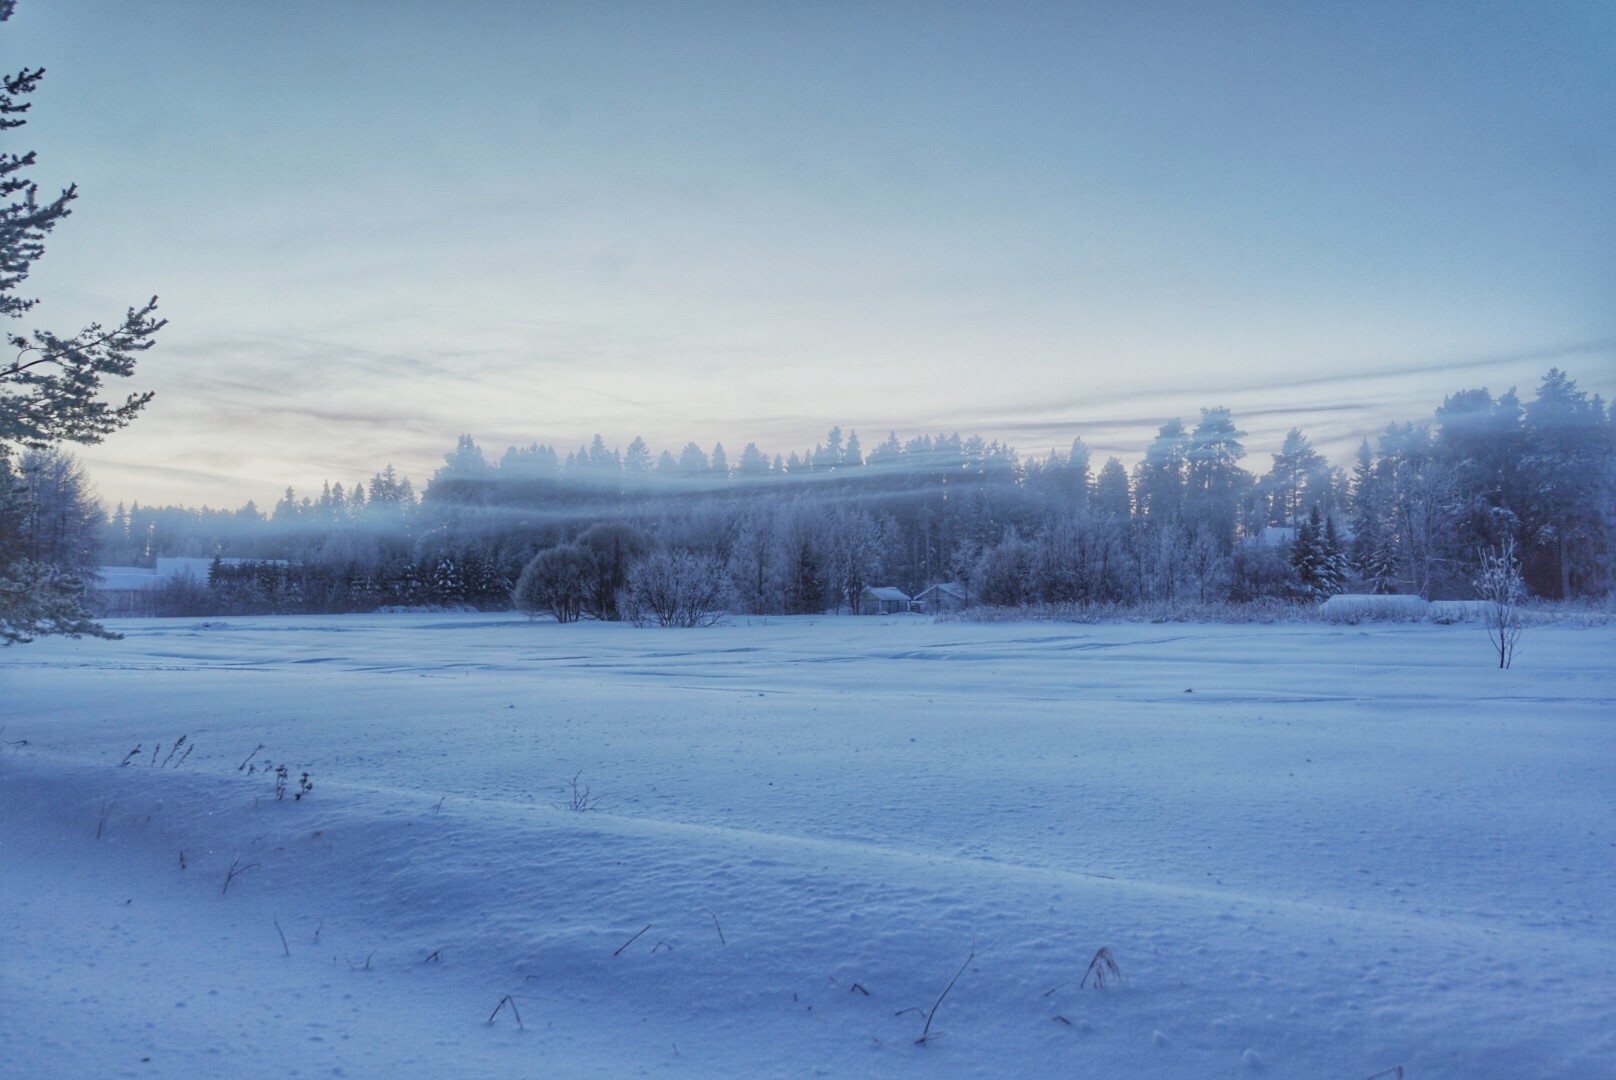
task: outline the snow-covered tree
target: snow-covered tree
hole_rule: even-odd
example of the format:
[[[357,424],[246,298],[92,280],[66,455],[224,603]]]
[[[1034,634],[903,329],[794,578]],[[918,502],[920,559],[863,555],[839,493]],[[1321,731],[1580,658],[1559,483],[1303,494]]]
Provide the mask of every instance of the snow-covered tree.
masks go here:
[[[681,452],[678,464],[678,473],[681,478],[687,480],[698,480],[710,472],[710,462],[708,457],[698,444],[692,441],[687,443]]]
[[[600,620],[615,621],[623,617],[619,607],[619,595],[626,584],[633,567],[652,548],[648,538],[634,526],[620,522],[602,522],[592,526],[579,536],[575,545],[585,558],[584,593],[581,605],[583,613]]]
[[[1347,560],[1332,517],[1324,519],[1316,502],[1311,508],[1307,517],[1298,528],[1291,546],[1291,560],[1300,587],[1313,599],[1322,600],[1344,591],[1347,568]]]
[[[1201,409],[1201,420],[1191,434],[1185,458],[1184,516],[1193,526],[1206,529],[1224,553],[1232,548],[1236,536],[1241,494],[1251,478],[1238,464],[1246,452],[1239,440],[1244,434],[1236,429],[1228,408]]]
[[[568,544],[550,548],[537,554],[524,568],[513,590],[512,601],[515,609],[531,615],[549,612],[560,623],[575,622],[582,616],[589,589],[589,571],[588,558],[577,546]]]
[[[1183,514],[1186,491],[1190,440],[1181,420],[1174,418],[1160,428],[1134,473],[1133,496],[1139,518],[1151,524],[1163,524],[1178,520]]]
[[[770,463],[768,458],[758,447],[755,442],[749,442],[743,450],[737,466],[736,472],[739,477],[751,480],[755,480],[766,476],[770,470]]]
[[[1328,462],[1312,446],[1309,440],[1295,427],[1286,433],[1280,452],[1273,455],[1273,466],[1261,483],[1269,500],[1268,522],[1279,525],[1296,525],[1305,517],[1311,505],[1326,505],[1330,495]]]
[[[1131,516],[1132,500],[1128,475],[1120,460],[1113,456],[1108,459],[1096,478],[1093,502],[1094,513],[1101,518],[1125,522]]]
[[[21,456],[10,491],[18,517],[0,536],[10,558],[20,558],[39,566],[49,566],[66,575],[87,579],[96,573],[98,562],[98,539],[106,518],[91,489],[90,481],[81,463],[70,453],[54,448],[26,450]]]
[[[1525,452],[1521,466],[1525,490],[1522,516],[1527,540],[1548,571],[1538,583],[1549,595],[1565,598],[1579,592],[1596,592],[1616,584],[1616,480],[1616,426],[1611,423],[1601,399],[1578,388],[1575,381],[1557,369],[1550,369],[1524,413]]]
[[[107,381],[132,376],[140,355],[152,346],[165,321],[156,317],[157,298],[128,309],[121,321],[109,328],[96,323],[65,337],[45,329],[5,335],[14,359],[0,367],[0,527],[18,515],[15,453],[25,449],[42,450],[64,442],[95,443],[131,422],[151,400],[151,392],[131,394],[121,402],[106,401],[102,395]],[[42,199],[39,186],[26,175],[36,162],[35,153],[0,152],[0,283],[0,318],[23,319],[36,301],[17,292],[44,251],[45,241],[79,196],[75,184]],[[102,634],[82,606],[83,579],[68,568],[34,560],[0,558],[0,640],[9,645],[42,634]],[[13,132],[25,125],[30,96],[44,75],[43,69],[23,69],[0,83],[0,131]],[[12,16],[15,0],[0,0],[0,25]]]
[[[644,478],[652,470],[652,460],[649,446],[637,435],[629,445],[623,456],[623,470],[632,480],[637,481]]]
[[[1509,536],[1499,546],[1481,552],[1479,573],[1474,585],[1483,603],[1483,618],[1491,642],[1498,655],[1500,669],[1506,669],[1511,665],[1516,646],[1524,629],[1525,622],[1521,606],[1526,598],[1526,588],[1517,558],[1515,540]]]

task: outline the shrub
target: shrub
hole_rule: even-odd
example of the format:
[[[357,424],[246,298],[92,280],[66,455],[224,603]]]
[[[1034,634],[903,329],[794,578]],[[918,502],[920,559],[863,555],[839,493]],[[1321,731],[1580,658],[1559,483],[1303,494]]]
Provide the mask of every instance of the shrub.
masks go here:
[[[693,627],[710,625],[722,616],[726,589],[726,577],[723,564],[711,556],[684,551],[669,551],[663,548],[642,560],[630,572],[622,598],[625,611],[638,623],[653,619],[661,626]]]
[[[563,545],[545,550],[534,557],[523,570],[512,593],[512,603],[516,609],[532,616],[548,612],[560,623],[575,622],[581,617],[588,590],[589,559],[576,545]]]
[[[1326,621],[1353,623],[1364,621],[1421,621],[1426,617],[1429,606],[1427,601],[1417,595],[1377,594],[1338,594],[1329,598],[1319,609],[1321,615]]]
[[[634,564],[646,555],[651,545],[646,535],[626,523],[604,522],[592,526],[579,536],[576,545],[586,560],[583,600],[583,611],[595,619],[613,621],[623,618],[618,598],[626,586]]]

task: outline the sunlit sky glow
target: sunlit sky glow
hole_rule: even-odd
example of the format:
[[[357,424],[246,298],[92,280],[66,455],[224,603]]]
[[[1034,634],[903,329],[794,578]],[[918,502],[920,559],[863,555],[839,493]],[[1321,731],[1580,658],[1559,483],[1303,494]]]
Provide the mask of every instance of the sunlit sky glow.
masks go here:
[[[83,194],[24,289],[42,299],[28,325],[109,321],[155,292],[170,323],[135,381],[159,396],[135,426],[81,452],[104,499],[225,506],[367,477],[389,461],[422,485],[463,431],[496,457],[507,445],[647,442],[656,450],[722,441],[733,461],[748,441],[781,455],[815,445],[834,423],[872,445],[887,434],[981,433],[1036,457],[1081,435],[1096,455],[1135,459],[1162,421],[1224,404],[1247,433],[1248,467],[1264,472],[1287,427],[1300,426],[1337,465],[1390,421],[1425,420],[1446,394],[1477,385],[1529,394],[1550,365],[1610,399],[1616,385],[1616,5],[1404,4],[493,3],[24,0],[0,33],[5,67],[47,67],[29,123],[6,147],[38,150],[43,187],[79,182]]]

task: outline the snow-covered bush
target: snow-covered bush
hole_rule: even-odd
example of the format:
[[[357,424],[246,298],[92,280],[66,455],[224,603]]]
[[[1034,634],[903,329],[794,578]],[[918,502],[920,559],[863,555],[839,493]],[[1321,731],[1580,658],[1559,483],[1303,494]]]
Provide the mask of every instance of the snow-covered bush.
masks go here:
[[[727,581],[724,564],[710,555],[662,549],[641,560],[630,571],[620,604],[628,617],[639,623],[655,620],[661,626],[691,627],[712,625],[723,615]]]
[[[1034,602],[1037,598],[1033,591],[1033,573],[1036,556],[1035,546],[1011,532],[997,545],[986,550],[982,555],[972,575],[974,590],[981,603],[993,606],[1010,607],[1022,606]]]
[[[1485,602],[1477,600],[1437,600],[1431,602],[1428,609],[1428,617],[1431,622],[1443,625],[1478,622],[1483,621],[1485,612]]]
[[[588,587],[589,562],[585,554],[575,545],[563,545],[540,552],[524,568],[512,593],[512,603],[516,609],[532,616],[548,612],[562,623],[577,621],[581,617]]]
[[[1008,607],[979,604],[955,612],[937,612],[935,621],[956,621],[983,623],[1018,621],[1040,621],[1087,624],[1114,622],[1261,624],[1316,621],[1320,616],[1318,607],[1281,600],[1202,603],[1191,598],[1172,601],[1085,604],[1045,603]]]
[[[1417,595],[1383,594],[1343,594],[1330,596],[1319,608],[1320,615],[1327,621],[1353,623],[1364,621],[1421,621],[1428,615],[1429,603]]]
[[[1238,603],[1267,601],[1274,602],[1289,600],[1298,596],[1302,590],[1296,569],[1281,549],[1270,546],[1241,545],[1234,548],[1229,561],[1230,599]]]

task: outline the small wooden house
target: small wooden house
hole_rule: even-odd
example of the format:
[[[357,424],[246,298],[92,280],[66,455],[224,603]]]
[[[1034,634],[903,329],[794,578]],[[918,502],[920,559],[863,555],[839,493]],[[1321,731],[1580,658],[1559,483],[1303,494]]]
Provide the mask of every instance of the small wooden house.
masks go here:
[[[860,595],[857,611],[859,615],[885,615],[909,612],[912,599],[900,589],[893,587],[866,587]]]
[[[964,586],[957,582],[936,583],[917,594],[912,603],[913,609],[929,613],[960,611],[968,605],[968,595]]]

